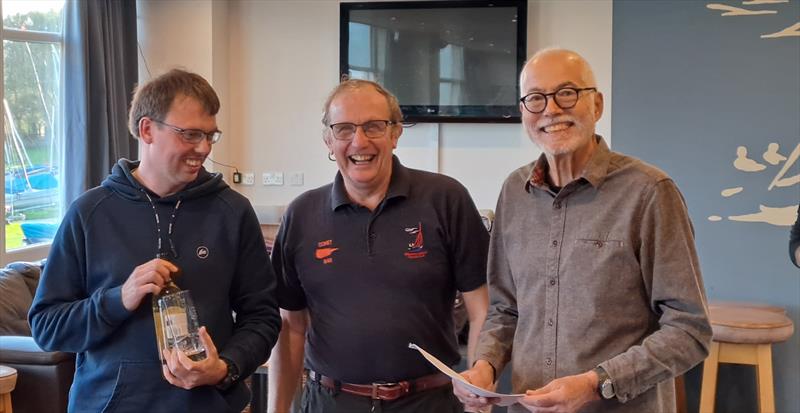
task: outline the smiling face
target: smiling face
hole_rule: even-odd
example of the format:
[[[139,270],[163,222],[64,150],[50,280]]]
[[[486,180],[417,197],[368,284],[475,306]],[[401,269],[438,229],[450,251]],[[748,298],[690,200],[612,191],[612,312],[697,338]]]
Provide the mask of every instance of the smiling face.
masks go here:
[[[146,187],[161,196],[176,193],[195,180],[212,148],[212,144],[205,139],[195,144],[187,142],[180,134],[170,127],[156,122],[148,118],[143,118],[140,123],[140,136],[145,145],[142,152],[142,160],[137,175]],[[179,95],[174,100],[163,122],[185,129],[197,129],[209,132],[217,130],[215,116],[209,115],[201,104],[195,99]]]
[[[354,193],[369,194],[387,190],[392,171],[392,155],[402,131],[402,125],[396,124],[388,127],[384,136],[370,139],[366,136],[362,128],[358,127],[352,140],[346,141],[338,140],[333,137],[329,127],[326,131],[324,137],[326,144],[335,157],[338,168],[344,179],[345,186],[352,199]],[[352,89],[345,89],[333,98],[328,108],[328,124],[347,123],[360,124],[375,120],[393,120],[387,98],[369,86]]]
[[[535,114],[528,111],[521,105],[522,121],[529,136],[548,156],[556,156],[576,154],[589,147],[595,132],[595,125],[602,115],[603,107],[603,97],[599,92],[581,91],[576,106],[568,109],[561,109],[550,95],[544,112]],[[523,96],[532,92],[551,93],[563,87],[583,88],[596,86],[592,72],[585,60],[575,53],[561,50],[554,50],[536,55],[524,68],[519,82]]]

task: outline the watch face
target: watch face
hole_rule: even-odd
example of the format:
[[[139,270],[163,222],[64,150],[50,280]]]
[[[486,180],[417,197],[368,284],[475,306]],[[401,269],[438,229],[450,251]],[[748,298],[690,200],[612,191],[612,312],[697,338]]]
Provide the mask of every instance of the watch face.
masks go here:
[[[613,388],[613,384],[611,380],[607,379],[603,381],[601,388],[601,393],[604,399],[610,399],[614,397],[615,393]]]

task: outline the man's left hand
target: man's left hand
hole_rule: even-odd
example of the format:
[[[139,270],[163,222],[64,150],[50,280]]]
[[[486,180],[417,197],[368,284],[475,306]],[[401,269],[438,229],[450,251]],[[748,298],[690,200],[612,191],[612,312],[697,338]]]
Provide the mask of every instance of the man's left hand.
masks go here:
[[[544,413],[571,413],[576,412],[587,403],[595,400],[599,400],[599,396],[596,391],[598,379],[596,372],[591,371],[582,374],[555,379],[543,387],[535,390],[528,390],[525,397],[520,400],[520,404],[531,412]]]
[[[188,390],[198,386],[209,385],[217,385],[227,374],[227,364],[219,358],[217,350],[211,338],[208,334],[205,327],[199,328],[199,336],[206,350],[206,358],[196,362],[191,360],[182,352],[176,349],[172,351],[164,348],[163,353],[167,364],[163,366],[163,373],[168,382],[178,387]]]

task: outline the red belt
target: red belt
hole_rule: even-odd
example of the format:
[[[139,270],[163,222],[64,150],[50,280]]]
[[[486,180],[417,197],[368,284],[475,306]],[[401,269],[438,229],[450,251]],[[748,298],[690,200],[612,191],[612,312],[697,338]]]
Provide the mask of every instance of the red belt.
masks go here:
[[[318,382],[328,389],[336,390],[337,389],[350,394],[366,397],[377,400],[391,401],[414,393],[441,387],[451,383],[451,379],[444,374],[438,373],[410,380],[388,383],[356,384],[340,382],[334,379],[309,370],[308,375],[309,379]]]

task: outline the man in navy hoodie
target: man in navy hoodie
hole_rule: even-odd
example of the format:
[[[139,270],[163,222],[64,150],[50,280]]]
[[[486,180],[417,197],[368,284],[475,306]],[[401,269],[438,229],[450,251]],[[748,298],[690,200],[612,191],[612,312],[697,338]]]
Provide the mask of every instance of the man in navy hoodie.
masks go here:
[[[249,400],[248,390],[241,381],[267,359],[281,329],[275,294],[275,282],[256,217],[247,199],[229,188],[218,173],[209,173],[201,166],[221,135],[214,118],[220,107],[216,93],[201,76],[179,70],[173,70],[140,86],[133,98],[129,121],[130,132],[141,141],[141,161],[120,160],[102,185],[86,192],[71,205],[55,238],[29,316],[34,338],[43,349],[77,352],[76,374],[69,398],[69,411],[177,412],[181,411],[240,412]],[[182,289],[191,291],[201,325],[200,337],[206,348],[207,358],[195,362],[179,352],[166,352],[166,365],[160,363],[151,308],[151,295],[159,292],[170,278]],[[172,277],[180,268],[181,276]]]

